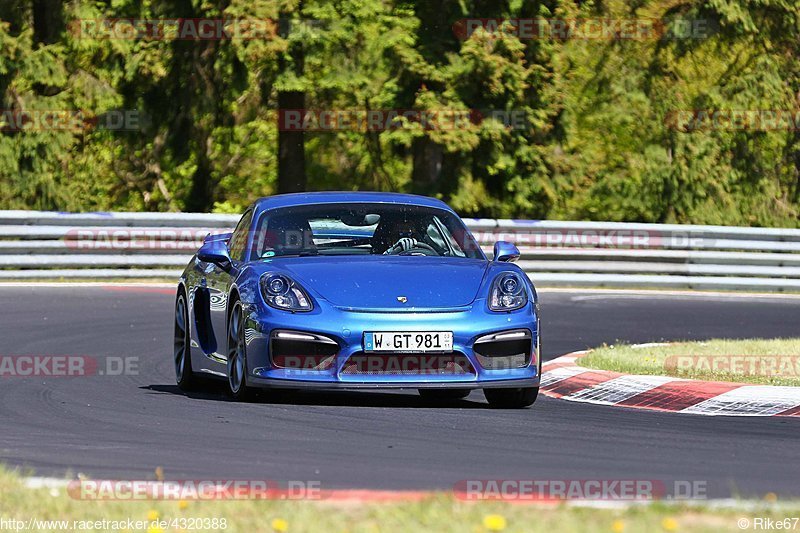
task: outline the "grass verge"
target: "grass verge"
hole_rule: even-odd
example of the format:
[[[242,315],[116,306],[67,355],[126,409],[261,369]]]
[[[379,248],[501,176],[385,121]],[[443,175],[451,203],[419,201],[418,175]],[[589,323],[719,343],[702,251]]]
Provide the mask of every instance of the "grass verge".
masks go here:
[[[728,340],[714,339],[701,342],[682,342],[665,345],[639,347],[627,345],[603,345],[577,361],[580,366],[629,374],[654,375],[664,375],[694,379],[716,381],[727,381],[756,384],[800,386],[800,339],[768,339]]]
[[[139,521],[147,524],[140,529],[123,527],[122,530],[155,532],[188,530],[168,525],[163,527],[153,521],[190,520],[201,524],[204,519],[218,519],[217,527],[195,527],[193,531],[260,532],[360,532],[369,533],[407,531],[467,532],[478,533],[495,531],[514,532],[639,532],[682,531],[704,532],[737,531],[739,520],[746,519],[752,523],[756,517],[779,519],[800,515],[800,503],[781,504],[779,508],[769,501],[742,503],[742,508],[711,509],[703,506],[670,504],[658,502],[618,509],[591,508],[587,507],[526,505],[496,502],[465,503],[445,493],[417,502],[379,503],[358,503],[311,501],[195,501],[187,502],[165,501],[85,501],[72,499],[64,488],[26,488],[17,473],[0,470],[0,523],[14,530],[9,520],[40,521],[30,531],[58,531],[60,526],[48,526],[41,521],[66,521],[68,531],[87,529],[77,523],[89,524],[99,521]],[[91,530],[112,530],[111,526],[98,523]]]

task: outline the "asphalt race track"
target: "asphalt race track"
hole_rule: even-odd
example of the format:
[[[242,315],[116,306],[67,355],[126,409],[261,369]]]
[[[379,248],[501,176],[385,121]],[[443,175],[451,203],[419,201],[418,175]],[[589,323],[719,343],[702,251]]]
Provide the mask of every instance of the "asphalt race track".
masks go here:
[[[467,400],[438,405],[424,402],[414,391],[302,393],[274,403],[238,404],[227,399],[220,388],[188,398],[176,388],[171,357],[173,296],[168,289],[91,287],[0,287],[0,355],[83,355],[139,358],[138,375],[42,378],[0,377],[0,463],[30,468],[38,475],[86,474],[111,479],[153,479],[154,468],[162,466],[168,479],[254,479],[319,481],[323,488],[446,489],[465,479],[604,479],[693,480],[706,482],[709,497],[760,496],[771,491],[781,496],[800,496],[800,419],[711,417],[650,412],[575,403],[541,397],[531,410],[489,410],[481,392],[473,392]],[[542,293],[544,359],[614,340],[638,342],[685,339],[797,336],[800,328],[800,298],[711,296],[558,291]]]

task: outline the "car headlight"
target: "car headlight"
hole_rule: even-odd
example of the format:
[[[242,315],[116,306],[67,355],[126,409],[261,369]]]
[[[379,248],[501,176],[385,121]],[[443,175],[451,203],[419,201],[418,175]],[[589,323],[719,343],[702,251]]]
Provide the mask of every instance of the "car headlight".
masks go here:
[[[512,311],[523,307],[527,304],[528,300],[527,292],[523,281],[518,274],[511,272],[506,272],[497,276],[492,283],[489,299],[489,306],[492,311]]]
[[[309,311],[314,309],[310,299],[304,291],[292,280],[286,276],[279,274],[264,274],[260,280],[260,284],[262,295],[265,301],[271,306],[278,309],[290,311]]]

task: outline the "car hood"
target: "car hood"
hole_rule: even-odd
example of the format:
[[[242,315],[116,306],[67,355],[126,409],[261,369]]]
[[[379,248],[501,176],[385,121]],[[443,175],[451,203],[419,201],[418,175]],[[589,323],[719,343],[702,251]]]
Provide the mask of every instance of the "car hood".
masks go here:
[[[283,271],[315,296],[323,298],[332,304],[343,308],[399,311],[415,309],[436,309],[466,306],[475,301],[490,262],[476,259],[409,256],[397,257],[375,256],[318,257],[281,258],[262,263],[263,271]],[[408,298],[405,303],[401,302],[402,297]]]

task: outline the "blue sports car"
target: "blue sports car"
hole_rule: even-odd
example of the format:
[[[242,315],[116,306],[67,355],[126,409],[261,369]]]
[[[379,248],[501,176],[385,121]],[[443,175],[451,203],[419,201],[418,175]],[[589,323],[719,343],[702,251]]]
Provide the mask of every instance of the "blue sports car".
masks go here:
[[[174,360],[178,385],[185,391],[201,386],[203,376],[224,379],[234,399],[248,399],[256,389],[360,389],[411,388],[430,399],[464,399],[474,389],[482,389],[491,406],[510,408],[529,407],[537,398],[541,372],[539,316],[536,289],[515,262],[520,253],[512,243],[497,242],[490,262],[455,211],[437,199],[401,194],[349,192],[286,194],[260,199],[247,209],[232,234],[209,235],[180,277],[175,308]]]

